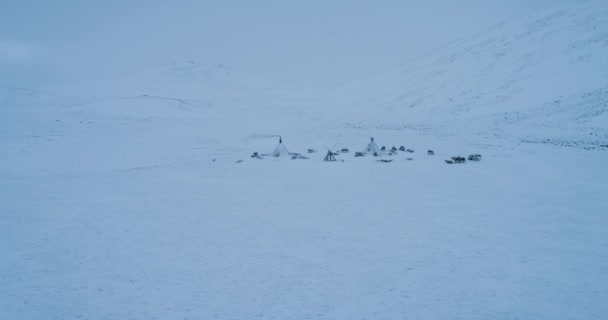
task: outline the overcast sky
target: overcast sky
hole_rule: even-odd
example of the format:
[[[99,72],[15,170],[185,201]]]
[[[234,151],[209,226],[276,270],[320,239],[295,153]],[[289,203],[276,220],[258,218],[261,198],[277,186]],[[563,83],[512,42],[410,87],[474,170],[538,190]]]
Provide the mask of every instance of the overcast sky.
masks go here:
[[[124,75],[176,62],[193,60],[206,64],[225,64],[237,71],[260,75],[269,79],[302,86],[327,85],[347,81],[402,62],[456,39],[482,30],[497,24],[568,0],[507,0],[501,1],[479,0],[386,0],[364,1],[350,0],[256,1],[252,0],[182,1],[42,0],[1,0],[0,5],[0,86],[23,87],[37,87],[69,81]]]

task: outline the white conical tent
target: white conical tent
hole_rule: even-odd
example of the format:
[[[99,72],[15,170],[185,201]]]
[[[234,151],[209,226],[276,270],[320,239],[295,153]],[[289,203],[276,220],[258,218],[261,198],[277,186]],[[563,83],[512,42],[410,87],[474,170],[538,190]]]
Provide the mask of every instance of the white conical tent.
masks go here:
[[[286,156],[287,156],[290,154],[287,148],[280,142],[276,147],[272,153],[271,155],[275,157]]]
[[[371,138],[371,140],[364,151],[364,153],[372,155],[376,155],[379,156],[383,153],[380,148],[376,145],[373,138]]]
[[[269,154],[263,154],[266,156],[280,157],[283,156],[290,156],[291,154],[288,150],[283,144],[282,142],[282,138],[280,138],[279,143],[275,148],[273,152]]]

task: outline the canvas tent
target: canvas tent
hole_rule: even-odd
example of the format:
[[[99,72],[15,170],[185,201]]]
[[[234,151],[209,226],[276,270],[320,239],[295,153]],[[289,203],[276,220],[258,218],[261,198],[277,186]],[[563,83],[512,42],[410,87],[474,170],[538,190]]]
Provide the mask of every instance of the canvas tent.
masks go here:
[[[370,155],[379,156],[383,154],[383,151],[378,147],[374,141],[374,138],[372,137],[369,143],[363,152]]]
[[[283,157],[292,155],[296,155],[294,154],[289,152],[287,148],[283,145],[282,140],[282,139],[280,136],[279,143],[275,148],[273,152],[268,154],[264,154],[264,156]]]

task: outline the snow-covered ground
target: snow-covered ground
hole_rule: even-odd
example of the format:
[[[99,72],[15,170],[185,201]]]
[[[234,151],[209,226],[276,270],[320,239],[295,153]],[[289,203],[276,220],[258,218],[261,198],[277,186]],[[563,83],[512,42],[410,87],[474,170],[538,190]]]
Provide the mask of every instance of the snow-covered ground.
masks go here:
[[[411,78],[398,70],[325,93],[310,95],[260,84],[225,67],[208,67],[189,62],[158,70],[115,87],[87,84],[85,89],[55,88],[46,91],[0,88],[0,319],[604,319],[608,314],[608,201],[606,83],[606,6],[597,1],[573,5],[525,18],[441,49],[437,54],[453,56],[454,60],[416,60],[406,67],[423,76]],[[465,69],[470,66],[486,70],[484,59],[506,43],[515,48],[497,59],[507,59],[511,53],[547,56],[547,61],[528,58],[541,66],[562,58],[562,51],[542,51],[549,45],[536,38],[550,39],[550,49],[577,41],[589,52],[585,66],[598,68],[589,82],[575,65],[552,64],[578,86],[565,93],[548,89],[546,68],[512,70],[512,63],[496,63],[496,70],[478,79]],[[380,147],[404,146],[416,152],[381,157],[394,160],[386,164],[373,157],[353,157],[355,151],[362,151],[372,135]],[[280,134],[289,151],[305,153],[308,148],[319,150],[307,160],[250,157],[252,152],[267,153],[274,149]],[[325,146],[351,149],[335,162],[323,162]],[[483,154],[482,161],[448,165],[443,160],[475,153]],[[487,100],[484,92],[498,86],[505,97]],[[539,33],[512,38],[531,25],[539,27]],[[423,75],[445,63],[450,64],[436,77]],[[581,21],[581,29],[572,28],[563,21]],[[604,35],[591,45],[584,39]],[[560,37],[563,28],[577,35]],[[534,143],[559,139],[568,143]],[[484,42],[486,36],[507,38]],[[453,106],[442,99],[455,99]]]

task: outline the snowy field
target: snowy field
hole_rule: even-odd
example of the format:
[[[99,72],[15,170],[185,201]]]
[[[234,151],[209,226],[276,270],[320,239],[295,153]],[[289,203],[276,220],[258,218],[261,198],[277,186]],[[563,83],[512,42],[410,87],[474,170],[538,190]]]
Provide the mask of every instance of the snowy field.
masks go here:
[[[194,63],[175,65],[120,84],[58,87],[43,91],[0,87],[0,319],[604,319],[608,317],[608,134],[605,54],[608,48],[605,4],[595,1],[536,15],[479,35],[468,42],[442,50],[457,60],[446,67],[442,58],[413,62],[406,69],[422,66],[419,73],[394,71],[383,84],[379,77],[353,85],[377,92],[369,95],[351,86],[352,100],[345,99],[341,91],[311,94],[255,82],[224,67],[207,67]],[[578,31],[565,38],[546,36],[552,47],[576,44],[585,70],[595,69],[592,80],[582,82],[577,66],[564,66],[560,80],[579,85],[561,96],[542,84],[547,66],[531,54],[545,43],[520,35],[553,30],[565,22],[577,21]],[[492,61],[500,71],[488,72],[481,57],[478,68],[486,72],[482,80],[458,78],[475,57],[484,37],[498,38],[513,44],[513,52],[531,61]],[[380,157],[394,161],[384,164],[373,156],[354,157],[354,152],[363,151],[372,136],[381,147],[404,146],[416,151]],[[280,157],[250,158],[253,152],[270,153],[281,135],[288,150],[311,157],[307,160]],[[448,165],[444,159],[482,153],[482,161]],[[351,150],[336,156],[337,162],[323,162],[326,146]],[[572,51],[559,50],[547,60],[565,62]],[[443,68],[438,78],[430,76],[436,66]],[[594,41],[582,43],[588,29]],[[592,13],[591,25],[579,22]],[[493,44],[481,55],[493,56]],[[473,92],[457,93],[466,86]],[[310,147],[319,152],[305,154]]]
[[[4,108],[2,120],[3,153],[0,188],[2,197],[0,319],[213,319],[394,319],[398,318],[537,319],[601,319],[607,314],[608,226],[606,191],[607,171],[601,169],[608,161],[608,152],[532,144],[507,144],[478,137],[444,137],[403,130],[323,129],[312,119],[273,112],[261,116],[260,132],[250,131],[243,119],[218,127],[205,113],[223,114],[213,109],[189,111],[164,105],[182,118],[146,116],[99,115],[94,104],[77,107],[49,108]],[[321,150],[306,161],[283,158],[251,159],[252,151],[271,152],[278,138],[263,135],[273,121],[280,121],[285,144],[292,151]],[[353,151],[363,150],[372,134],[380,146],[404,145],[415,150],[414,154],[400,152],[391,163],[378,163],[374,157],[353,158]],[[351,153],[338,155],[338,162],[323,162],[323,144],[350,148]],[[483,161],[446,165],[443,159],[471,153],[483,154]],[[37,113],[35,120],[19,121],[29,114]],[[426,155],[426,149],[435,149],[435,156]]]

